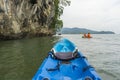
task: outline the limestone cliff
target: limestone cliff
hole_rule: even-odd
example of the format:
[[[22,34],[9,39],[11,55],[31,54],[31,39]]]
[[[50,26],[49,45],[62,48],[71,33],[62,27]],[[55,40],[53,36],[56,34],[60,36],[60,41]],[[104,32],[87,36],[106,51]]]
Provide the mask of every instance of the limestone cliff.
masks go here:
[[[52,35],[53,33],[52,29],[50,28],[52,23],[53,20],[54,22],[55,12],[55,7],[54,2],[56,1],[52,0],[0,0],[0,39],[15,39],[27,37],[35,36]]]

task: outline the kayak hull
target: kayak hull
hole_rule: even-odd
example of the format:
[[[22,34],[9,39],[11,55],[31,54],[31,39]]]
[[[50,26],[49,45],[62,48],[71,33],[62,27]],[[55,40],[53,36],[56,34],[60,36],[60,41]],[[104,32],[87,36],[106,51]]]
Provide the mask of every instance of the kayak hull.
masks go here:
[[[91,38],[93,37],[88,37],[82,36],[82,38]]]
[[[74,57],[76,58],[72,58],[67,60],[68,59],[63,58],[63,61],[60,57],[60,60],[59,58],[55,58],[53,54],[53,51],[51,51],[48,53],[48,57],[45,58],[47,59],[45,59],[35,75],[32,79],[33,80],[101,80],[101,79],[97,73],[96,72],[94,68],[89,64],[87,60],[80,51],[77,51],[77,56]],[[63,40],[57,43],[56,44],[53,48],[52,50],[55,50],[55,53],[60,52],[62,52],[66,54],[65,52],[72,52],[74,53],[76,49],[76,47],[73,43],[66,39],[63,39]]]

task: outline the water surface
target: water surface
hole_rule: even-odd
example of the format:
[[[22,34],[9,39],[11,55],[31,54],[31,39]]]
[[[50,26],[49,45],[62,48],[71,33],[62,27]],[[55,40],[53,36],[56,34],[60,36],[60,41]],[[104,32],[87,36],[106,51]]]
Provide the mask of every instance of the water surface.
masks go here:
[[[37,70],[43,60],[47,55],[48,51],[50,50],[57,39],[57,37],[42,37],[42,38],[26,39],[20,40],[4,41],[0,41],[0,80],[31,80],[33,76]]]
[[[83,36],[79,34],[77,35],[69,34],[71,35],[63,35],[51,37],[47,37],[28,39],[17,40],[5,41],[0,41],[0,80],[31,80],[34,75],[42,62],[47,55],[48,52],[58,40],[62,38],[66,38],[70,40],[74,43],[76,44],[76,45],[79,49],[88,59],[91,64],[92,65],[93,65],[98,73],[102,78],[102,80],[120,80],[119,76],[120,74],[120,35],[115,34],[113,35],[99,35],[101,34],[95,35],[91,35],[94,37],[90,39],[88,39],[80,38]]]

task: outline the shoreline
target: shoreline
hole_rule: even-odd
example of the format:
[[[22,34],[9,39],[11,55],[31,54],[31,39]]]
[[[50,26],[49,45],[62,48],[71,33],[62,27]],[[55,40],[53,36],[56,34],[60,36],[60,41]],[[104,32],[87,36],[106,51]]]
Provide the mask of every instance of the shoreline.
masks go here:
[[[50,37],[54,35],[51,33],[38,33],[34,34],[28,33],[18,33],[20,34],[8,35],[1,35],[0,33],[0,41],[9,40],[17,40],[26,38],[30,38],[41,37],[48,37],[46,36]]]

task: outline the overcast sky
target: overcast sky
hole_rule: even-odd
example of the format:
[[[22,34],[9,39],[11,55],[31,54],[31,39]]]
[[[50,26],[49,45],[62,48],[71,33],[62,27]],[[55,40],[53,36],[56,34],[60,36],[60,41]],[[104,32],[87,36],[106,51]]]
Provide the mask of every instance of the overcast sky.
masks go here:
[[[63,15],[62,14],[61,19],[63,20],[64,26],[62,27],[77,27],[90,29],[99,31],[103,30],[108,31],[106,30],[114,31],[116,33],[120,33],[120,0],[71,0],[71,5],[69,7],[65,7]]]

